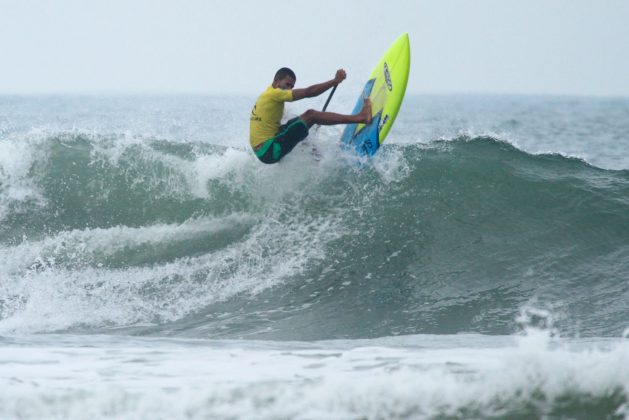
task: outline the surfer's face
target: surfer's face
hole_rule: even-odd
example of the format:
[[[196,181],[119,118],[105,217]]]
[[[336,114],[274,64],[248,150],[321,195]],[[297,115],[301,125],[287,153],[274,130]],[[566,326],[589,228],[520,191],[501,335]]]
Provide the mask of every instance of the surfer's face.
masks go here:
[[[288,90],[293,89],[294,86],[296,81],[295,79],[289,76],[287,76],[277,81],[277,87],[283,90]]]

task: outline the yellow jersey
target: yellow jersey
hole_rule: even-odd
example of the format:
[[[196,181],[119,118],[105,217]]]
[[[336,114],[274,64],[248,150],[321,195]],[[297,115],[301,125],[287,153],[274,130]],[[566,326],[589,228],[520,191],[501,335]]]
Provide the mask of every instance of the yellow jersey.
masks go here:
[[[284,111],[284,102],[289,102],[293,101],[293,97],[292,90],[284,90],[270,86],[258,97],[258,99],[251,112],[250,121],[250,141],[251,147],[255,147],[277,134]]]

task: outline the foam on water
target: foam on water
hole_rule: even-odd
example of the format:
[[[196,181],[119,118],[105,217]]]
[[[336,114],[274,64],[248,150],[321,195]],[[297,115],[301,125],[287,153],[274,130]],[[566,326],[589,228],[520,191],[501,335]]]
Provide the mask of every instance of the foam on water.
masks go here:
[[[626,342],[561,341],[540,330],[530,331],[520,338],[476,336],[412,336],[371,340],[329,341],[300,343],[117,339],[110,337],[64,336],[54,348],[46,344],[53,338],[12,339],[0,349],[0,359],[5,367],[1,380],[6,391],[0,397],[0,414],[5,418],[35,418],[39,417],[80,419],[106,416],[110,418],[287,418],[308,419],[477,417],[498,418],[557,416],[622,417],[629,414],[629,347]]]
[[[326,256],[322,246],[335,233],[329,222],[300,223],[298,228],[287,230],[275,221],[256,227],[251,226],[251,216],[232,216],[218,220],[193,220],[177,226],[160,225],[139,229],[120,227],[82,231],[63,232],[56,236],[34,242],[25,241],[18,246],[0,251],[0,259],[6,262],[2,269],[3,282],[0,291],[2,305],[0,331],[6,332],[29,331],[55,331],[74,326],[85,328],[164,323],[198,311],[206,306],[243,292],[254,293],[291,278],[310,262]],[[312,246],[307,250],[291,245],[307,238]],[[281,246],[287,247],[281,254],[269,253],[269,249]],[[205,251],[203,255],[195,256],[190,250]],[[152,263],[157,258],[161,263]]]
[[[29,173],[34,162],[42,158],[33,152],[33,141],[17,141],[0,141],[0,220],[1,222],[12,209],[19,206],[24,203],[33,202],[40,206],[45,205],[45,200],[41,192],[34,183]]]

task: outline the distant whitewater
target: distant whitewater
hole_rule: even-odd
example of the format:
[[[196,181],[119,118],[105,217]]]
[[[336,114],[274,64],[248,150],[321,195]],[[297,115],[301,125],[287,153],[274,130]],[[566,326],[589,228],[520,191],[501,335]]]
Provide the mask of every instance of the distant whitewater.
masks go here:
[[[111,417],[162,417],[148,402],[163,397],[161,390],[174,386],[187,400],[164,417],[264,418],[449,418],[578,417],[579,407],[590,416],[627,417],[629,352],[624,337],[629,325],[629,101],[575,98],[459,97],[409,98],[386,144],[373,160],[360,163],[337,147],[338,129],[324,128],[277,166],[261,165],[247,148],[246,113],[250,98],[47,98],[0,98],[0,336],[0,363],[17,362],[0,380],[11,398],[1,399],[4,418],[81,417],[84,407],[93,407],[95,417],[108,417],[105,407],[118,404]],[[52,369],[41,368],[38,390],[13,381],[28,375],[20,348],[33,349],[33,364],[57,358],[57,346],[85,361],[86,371],[98,365],[111,372],[120,391],[78,391],[82,373],[59,383]],[[137,360],[138,395],[130,371],[106,358],[116,348],[130,360]],[[371,376],[370,372],[384,375],[364,383],[343,402],[323,388],[328,385],[340,392]],[[215,388],[212,395],[196,392],[204,386],[193,370],[200,369]],[[174,378],[153,387],[156,363]],[[263,411],[227,409],[244,401]],[[509,380],[498,375],[505,363],[514,367]],[[81,342],[95,348],[91,354],[78,351]],[[217,370],[211,358],[230,368],[230,373]],[[35,404],[32,412],[9,401]],[[260,368],[264,362],[279,368],[275,373]],[[274,387],[262,390],[266,379],[276,381]],[[150,350],[163,353],[165,359],[155,359]],[[596,372],[579,371],[590,363]],[[250,377],[238,369],[249,365]],[[514,395],[499,394],[502,386]],[[306,398],[295,407],[293,398]]]

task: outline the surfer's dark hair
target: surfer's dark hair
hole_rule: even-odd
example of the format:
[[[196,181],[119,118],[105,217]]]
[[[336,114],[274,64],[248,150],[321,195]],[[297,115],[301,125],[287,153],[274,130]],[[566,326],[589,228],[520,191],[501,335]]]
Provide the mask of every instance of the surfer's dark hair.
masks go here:
[[[276,73],[274,77],[274,81],[277,81],[282,79],[288,76],[296,80],[296,76],[294,72],[290,68],[284,67],[279,69]]]

